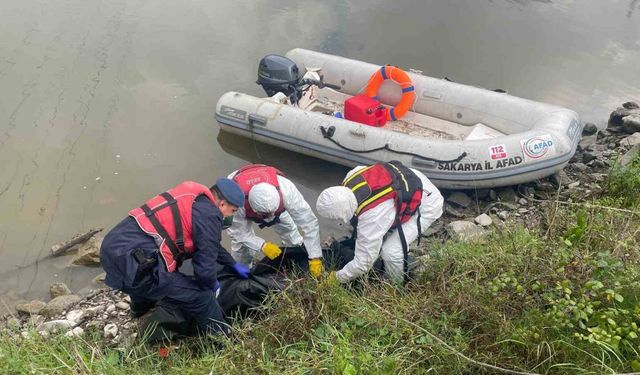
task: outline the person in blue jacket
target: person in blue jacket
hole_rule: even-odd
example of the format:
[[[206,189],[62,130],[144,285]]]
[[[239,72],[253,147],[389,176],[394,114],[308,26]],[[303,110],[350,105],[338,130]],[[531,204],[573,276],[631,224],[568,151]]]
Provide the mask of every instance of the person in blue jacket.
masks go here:
[[[135,318],[142,315],[162,299],[180,307],[185,316],[196,321],[200,333],[230,333],[223,314],[215,298],[217,287],[216,263],[232,266],[241,278],[248,278],[250,272],[248,266],[236,262],[220,243],[223,219],[230,216],[244,204],[244,194],[236,183],[226,178],[219,178],[211,188],[191,181],[186,181],[167,191],[154,197],[143,205],[129,212],[129,216],[119,223],[105,236],[101,248],[101,262],[106,272],[105,284],[127,294],[131,297],[131,313]],[[178,270],[185,259],[192,259],[193,276],[188,276]]]

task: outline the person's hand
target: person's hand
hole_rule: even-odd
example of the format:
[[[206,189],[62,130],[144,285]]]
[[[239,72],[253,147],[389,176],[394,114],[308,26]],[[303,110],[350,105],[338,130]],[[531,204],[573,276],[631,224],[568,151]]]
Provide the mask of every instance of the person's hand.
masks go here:
[[[279,246],[271,242],[265,242],[262,248],[263,253],[271,260],[273,260],[279,256],[281,255],[282,251]]]
[[[250,268],[246,265],[242,263],[234,263],[233,267],[235,271],[239,276],[240,278],[244,279],[248,279],[250,274]]]
[[[324,268],[322,258],[317,258],[313,259],[310,259],[308,265],[309,263],[309,272],[313,277],[318,278],[323,274]]]

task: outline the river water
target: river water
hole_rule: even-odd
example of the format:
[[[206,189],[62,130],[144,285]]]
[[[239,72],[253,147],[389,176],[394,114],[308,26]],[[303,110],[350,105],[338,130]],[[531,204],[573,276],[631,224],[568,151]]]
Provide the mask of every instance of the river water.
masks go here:
[[[338,182],[345,168],[220,133],[213,116],[215,102],[225,91],[236,90],[261,95],[261,90],[255,83],[257,62],[263,55],[303,47],[381,64],[387,63],[423,70],[425,74],[483,87],[507,89],[513,95],[569,107],[579,112],[583,119],[603,126],[610,111],[624,101],[640,99],[640,0],[405,0],[393,1],[365,0],[295,1],[275,0],[196,1],[143,0],[0,0],[0,295],[5,304],[22,297],[44,298],[51,281],[64,281],[75,290],[85,286],[100,269],[68,268],[69,257],[33,263],[47,254],[51,246],[95,226],[111,227],[125,216],[128,210],[182,180],[191,179],[207,184],[249,161],[275,164],[289,174],[313,206],[320,189]]]

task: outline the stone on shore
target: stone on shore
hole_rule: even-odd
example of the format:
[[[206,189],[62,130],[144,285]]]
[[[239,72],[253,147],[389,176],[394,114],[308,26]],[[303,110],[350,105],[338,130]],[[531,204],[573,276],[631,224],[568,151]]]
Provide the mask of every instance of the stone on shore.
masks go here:
[[[69,311],[66,315],[66,319],[70,321],[74,322],[77,324],[82,322],[87,315],[84,310],[71,310],[73,311]]]
[[[70,337],[81,337],[84,333],[84,329],[80,327],[76,327],[66,333],[65,336]]]
[[[71,294],[71,292],[69,288],[66,284],[59,282],[58,282],[51,284],[49,290],[50,294],[52,300],[53,299],[60,296]]]
[[[634,146],[628,151],[620,158],[620,165],[625,166],[631,163],[631,162],[635,157],[637,155],[640,153],[640,144],[638,144]]]
[[[108,323],[110,324],[105,325],[103,330],[103,334],[104,338],[115,338],[116,335],[117,337],[118,331],[118,327],[114,324],[112,323]]]
[[[620,143],[621,146],[631,147],[640,144],[640,132],[637,132],[621,140]]]
[[[119,309],[124,310],[128,310],[130,306],[127,302],[121,301],[115,304],[115,306]]]
[[[507,202],[512,203],[517,201],[517,195],[514,189],[510,187],[506,187],[498,191],[498,198],[503,202]]]
[[[100,248],[103,238],[102,236],[95,235],[83,244],[80,247],[76,256],[72,261],[72,265],[89,266],[100,266]]]
[[[48,302],[47,305],[39,312],[43,315],[51,317],[62,313],[80,301],[81,297],[77,295],[71,294],[57,297]]]
[[[76,323],[66,320],[53,320],[41,324],[35,329],[39,332],[43,331],[49,333],[53,333],[64,330],[74,327]]]
[[[482,237],[486,233],[482,228],[471,222],[467,221],[453,221],[446,226],[447,231],[452,238],[467,242],[475,241]]]
[[[592,123],[586,123],[584,126],[582,134],[585,135],[592,135],[596,133],[598,129],[596,125]]]
[[[632,133],[640,132],[640,114],[634,114],[623,118],[622,122],[623,122],[622,126],[624,131],[629,134],[634,134]]]
[[[456,191],[449,195],[446,200],[447,202],[452,203],[459,207],[466,208],[470,206],[473,202],[471,198],[466,194],[462,192]]]
[[[19,312],[21,312],[35,315],[40,313],[46,305],[46,303],[38,300],[33,300],[31,301],[18,303],[15,307],[15,309]]]
[[[489,215],[485,214],[481,214],[474,219],[475,223],[476,223],[484,227],[489,226],[493,223],[493,221]]]

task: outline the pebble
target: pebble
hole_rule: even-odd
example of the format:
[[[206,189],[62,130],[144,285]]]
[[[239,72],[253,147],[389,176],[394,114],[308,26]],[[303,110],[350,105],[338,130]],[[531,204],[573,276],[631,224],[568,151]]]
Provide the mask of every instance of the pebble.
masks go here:
[[[122,299],[126,302],[130,304],[131,302],[131,297],[128,295],[127,295]]]
[[[116,310],[116,306],[115,304],[111,304],[109,305],[108,305],[105,311],[108,315],[109,314],[115,311]]]
[[[501,211],[497,213],[498,218],[500,218],[502,220],[507,220],[508,216],[508,212],[506,211]]]
[[[118,332],[118,328],[115,324],[111,323],[110,323],[106,325],[103,330],[105,339],[106,338],[113,338],[117,336]]]
[[[521,205],[526,205],[528,204],[528,200],[524,198],[520,198],[518,202]]]
[[[66,332],[65,336],[70,337],[81,337],[84,333],[84,329],[80,327],[76,327],[71,330],[67,332]]]
[[[116,307],[122,310],[128,310],[130,306],[127,302],[122,301],[115,304]]]
[[[484,227],[489,226],[493,223],[493,221],[490,216],[489,216],[486,214],[481,214],[474,219],[475,223],[476,223]]]
[[[51,283],[49,290],[51,299],[53,299],[60,296],[67,295],[71,294],[71,290],[69,288],[65,283],[57,282],[52,284]]]
[[[29,314],[38,314],[46,305],[46,303],[38,300],[31,300],[33,301],[20,303],[15,306],[15,309],[20,312],[23,312]]]
[[[77,323],[75,324],[81,323],[86,314],[85,313],[84,311],[80,310],[71,310],[73,311],[69,311],[66,315],[66,319],[70,321]]]
[[[54,321],[49,321],[41,324],[37,327],[37,331],[56,332],[61,330],[65,330],[73,327],[76,325],[74,322],[67,320],[52,320]]]

